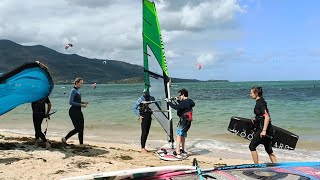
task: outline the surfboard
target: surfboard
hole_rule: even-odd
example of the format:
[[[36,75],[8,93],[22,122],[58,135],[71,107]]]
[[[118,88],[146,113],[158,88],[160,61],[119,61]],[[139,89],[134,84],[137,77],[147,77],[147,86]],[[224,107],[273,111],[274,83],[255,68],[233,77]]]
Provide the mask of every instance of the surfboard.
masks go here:
[[[274,136],[272,139],[273,147],[281,149],[292,150],[294,150],[296,146],[299,136],[291,132],[281,128],[274,125],[273,126],[274,132]],[[253,124],[251,120],[251,119],[244,118],[240,117],[232,117],[229,124],[228,129],[228,131],[237,135],[243,138],[247,139],[251,141],[253,137],[254,132],[253,131]]]
[[[233,180],[244,179],[248,180],[259,179],[272,179],[295,180],[313,180],[320,179],[320,162],[285,162],[283,163],[275,163],[253,164],[248,164],[225,166],[201,170],[199,166],[192,164],[195,166],[168,166],[152,167],[110,172],[101,173],[65,178],[61,180],[67,180],[100,179],[110,180],[131,179],[143,179],[180,180],[209,179],[216,179]]]
[[[195,166],[162,166],[158,167],[152,167],[135,169],[118,171],[109,172],[92,174],[88,175],[65,178],[61,179],[62,180],[81,180],[94,179],[101,180],[99,179],[110,180],[131,179],[146,179],[152,177],[163,175],[163,174],[170,173],[178,171],[182,171],[195,170]]]
[[[160,159],[168,161],[180,161],[186,159],[188,156],[188,152],[181,153],[181,158],[179,158],[172,153],[176,150],[172,148],[171,148],[169,144],[163,146],[159,148],[158,148],[156,152]]]

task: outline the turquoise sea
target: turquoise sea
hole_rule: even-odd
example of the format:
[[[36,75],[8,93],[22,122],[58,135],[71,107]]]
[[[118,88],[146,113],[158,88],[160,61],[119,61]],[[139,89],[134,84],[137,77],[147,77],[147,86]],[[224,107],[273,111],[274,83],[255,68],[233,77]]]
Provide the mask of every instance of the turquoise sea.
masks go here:
[[[192,147],[199,148],[226,150],[230,152],[235,151],[239,151],[248,152],[247,146],[248,142],[228,132],[227,127],[232,116],[248,117],[252,117],[255,101],[250,98],[249,94],[251,86],[262,86],[264,90],[264,96],[268,104],[273,124],[293,132],[300,136],[296,151],[279,150],[279,153],[293,158],[298,154],[307,154],[302,158],[313,160],[320,159],[320,81],[278,81],[276,82],[216,82],[182,83],[172,84],[171,91],[172,96],[177,95],[178,90],[182,88],[189,90],[189,96],[195,101],[196,105],[194,109],[194,120],[188,135],[189,143],[193,142]],[[142,94],[143,88],[143,84],[98,84],[96,89],[92,89],[89,84],[85,84],[81,90],[83,100],[87,100],[89,104],[88,108],[83,109],[85,120],[85,139],[97,141],[119,142],[128,143],[139,144],[140,128],[138,118],[133,111],[133,107],[136,101]],[[58,112],[49,120],[48,137],[55,136],[61,137],[65,136],[67,132],[73,128],[68,112],[69,107],[68,102],[69,92],[73,85],[56,85],[50,97],[53,106],[52,108]],[[33,135],[33,129],[31,109],[30,104],[20,106],[8,113],[0,117],[0,131],[7,131],[17,133]],[[158,122],[154,119],[150,135],[150,141],[161,141],[165,142],[166,137]],[[176,126],[178,120],[175,111],[173,111],[174,123]],[[43,123],[44,129],[47,123]]]

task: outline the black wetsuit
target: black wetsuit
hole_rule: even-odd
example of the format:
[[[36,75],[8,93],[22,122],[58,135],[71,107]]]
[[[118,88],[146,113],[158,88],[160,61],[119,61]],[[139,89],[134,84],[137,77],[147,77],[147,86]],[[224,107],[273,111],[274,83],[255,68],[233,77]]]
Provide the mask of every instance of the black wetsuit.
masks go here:
[[[149,132],[151,126],[152,116],[152,112],[150,108],[149,108],[147,104],[145,104],[141,103],[140,106],[139,113],[141,117],[142,115],[141,130],[141,148],[145,148],[145,146]]]
[[[188,98],[188,99],[180,101],[176,101],[179,103],[175,104],[169,101],[169,106],[174,109],[177,110],[177,115],[180,119],[179,123],[178,125],[183,127],[183,131],[186,132],[188,131],[191,126],[191,121],[188,121],[184,116],[185,113],[189,111],[192,111],[192,109],[195,105],[196,104],[192,100]]]
[[[260,133],[262,132],[264,125],[264,119],[265,119],[264,115],[266,111],[270,117],[269,111],[267,107],[267,102],[262,97],[256,101],[256,104],[254,110],[255,115],[256,115],[254,123],[255,131],[254,136],[249,146],[249,149],[252,151],[256,151],[256,147],[260,144],[263,144],[267,153],[270,154],[274,153],[273,152],[272,148],[273,128],[271,123],[271,119],[270,119],[266,132],[266,136],[262,138],[260,137]]]
[[[42,141],[45,142],[47,141],[44,134],[41,129],[41,124],[42,124],[44,117],[45,119],[46,111],[45,104],[49,104],[50,102],[49,98],[47,97],[34,102],[32,102],[33,118],[34,127],[35,131],[35,138],[36,140],[40,138],[41,138]]]
[[[82,144],[83,144],[83,139],[84,123],[84,119],[83,114],[81,110],[81,94],[78,88],[74,87],[71,91],[70,94],[70,98],[69,103],[71,106],[69,110],[69,115],[71,119],[74,126],[74,129],[68,133],[66,137],[65,136],[66,141],[68,139],[75,134],[78,133],[79,143]]]

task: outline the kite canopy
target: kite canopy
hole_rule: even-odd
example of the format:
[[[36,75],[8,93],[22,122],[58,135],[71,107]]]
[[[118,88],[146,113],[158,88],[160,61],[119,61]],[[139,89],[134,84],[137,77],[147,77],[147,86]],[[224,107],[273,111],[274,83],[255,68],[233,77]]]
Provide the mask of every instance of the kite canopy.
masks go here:
[[[0,116],[4,114],[18,106],[25,103],[30,103],[41,99],[49,96],[54,86],[52,79],[47,67],[43,64],[38,62],[34,62],[32,63],[27,63],[14,69],[11,71],[0,75]]]
[[[198,63],[198,70],[201,70],[202,68],[202,64]]]
[[[69,43],[65,45],[65,46],[66,51],[69,47],[73,47],[73,44]]]

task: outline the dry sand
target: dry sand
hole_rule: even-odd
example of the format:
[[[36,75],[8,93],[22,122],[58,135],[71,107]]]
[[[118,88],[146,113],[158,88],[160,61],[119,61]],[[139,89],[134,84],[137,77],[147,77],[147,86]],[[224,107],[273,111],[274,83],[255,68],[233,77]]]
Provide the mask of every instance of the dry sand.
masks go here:
[[[191,165],[193,158],[197,159],[202,168],[210,168],[224,164],[230,165],[239,164],[252,163],[251,160],[232,159],[215,157],[210,157],[202,155],[192,154],[185,160],[181,161],[172,162],[160,160],[152,151],[146,154],[140,152],[139,146],[124,144],[116,144],[92,142],[86,142],[90,144],[85,147],[79,147],[76,142],[68,141],[69,144],[65,150],[61,149],[61,144],[58,137],[50,141],[53,147],[49,150],[44,149],[45,144],[39,144],[40,147],[34,147],[34,139],[30,137],[21,137],[21,135],[3,133],[0,136],[0,179],[59,179],[65,177],[69,177],[102,172],[148,167],[172,165]]]

